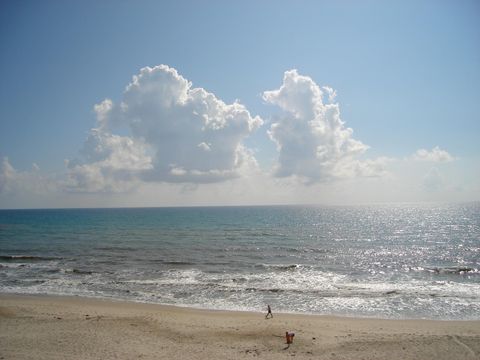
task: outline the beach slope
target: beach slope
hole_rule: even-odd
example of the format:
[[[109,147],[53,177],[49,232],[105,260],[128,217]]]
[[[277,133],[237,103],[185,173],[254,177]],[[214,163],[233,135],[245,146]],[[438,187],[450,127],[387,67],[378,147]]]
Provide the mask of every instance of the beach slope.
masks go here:
[[[263,313],[211,311],[145,304],[67,297],[0,295],[0,359],[240,359],[262,358],[267,359],[308,359],[480,359],[480,321],[381,320],[302,315],[278,314],[274,312],[274,318],[266,320]],[[287,330],[295,333],[293,344],[287,346],[284,335]]]

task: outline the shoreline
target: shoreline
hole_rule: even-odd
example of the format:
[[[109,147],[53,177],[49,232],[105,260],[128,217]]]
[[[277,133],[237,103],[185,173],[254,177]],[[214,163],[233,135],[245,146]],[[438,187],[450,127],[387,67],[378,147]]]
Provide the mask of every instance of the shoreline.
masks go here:
[[[34,293],[4,293],[0,291],[0,303],[3,298],[15,298],[24,299],[33,298],[42,299],[42,298],[51,300],[60,299],[75,301],[93,301],[117,303],[117,304],[155,306],[160,308],[173,309],[182,309],[194,311],[235,313],[260,314],[266,313],[266,305],[264,311],[233,309],[220,309],[199,307],[179,304],[174,305],[143,301],[137,301],[119,298],[97,297],[93,296],[60,294]],[[435,319],[418,317],[392,318],[377,316],[370,316],[342,314],[328,314],[301,312],[274,311],[275,313],[283,316],[318,317],[344,319],[372,320],[399,321],[417,321],[440,322],[480,322],[480,317],[477,319]]]
[[[274,313],[274,318],[266,320],[263,312],[208,310],[178,306],[131,302],[120,300],[64,296],[4,294],[0,293],[0,359],[115,359],[157,359],[161,358],[190,359],[246,359],[254,357],[266,359],[286,359],[294,356],[298,359],[444,359],[478,359],[480,355],[480,320],[426,320],[420,319],[398,320],[346,317],[323,315]],[[294,342],[289,347],[285,342],[285,331],[295,332]]]

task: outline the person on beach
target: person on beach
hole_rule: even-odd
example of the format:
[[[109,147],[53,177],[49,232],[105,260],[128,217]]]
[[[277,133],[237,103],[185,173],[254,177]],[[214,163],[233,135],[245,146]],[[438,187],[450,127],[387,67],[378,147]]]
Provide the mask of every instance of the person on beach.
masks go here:
[[[270,316],[272,319],[273,317],[273,316],[270,305],[267,305],[267,313],[265,317],[266,319]]]
[[[286,343],[289,345],[293,343],[293,339],[295,335],[293,332],[288,332],[287,330],[286,335]]]

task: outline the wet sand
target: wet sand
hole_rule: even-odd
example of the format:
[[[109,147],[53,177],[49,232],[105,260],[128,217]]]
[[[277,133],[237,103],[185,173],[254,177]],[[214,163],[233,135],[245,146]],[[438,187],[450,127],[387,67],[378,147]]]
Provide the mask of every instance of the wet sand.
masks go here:
[[[279,314],[273,309],[274,318],[265,320],[265,313],[217,311],[70,297],[26,296],[0,294],[0,359],[245,359],[257,358],[262,359],[432,359],[480,359],[480,321],[387,320],[307,315]],[[295,332],[293,344],[286,346],[285,331]]]

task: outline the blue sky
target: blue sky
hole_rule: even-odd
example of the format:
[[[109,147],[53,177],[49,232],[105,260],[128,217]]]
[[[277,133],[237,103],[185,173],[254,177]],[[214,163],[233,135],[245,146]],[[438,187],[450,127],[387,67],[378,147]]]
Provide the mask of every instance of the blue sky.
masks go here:
[[[3,160],[0,175],[0,207],[111,206],[141,206],[262,203],[350,203],[374,201],[480,200],[477,180],[480,173],[480,121],[478,113],[480,101],[480,4],[476,1],[218,1],[3,1],[0,7],[0,156]],[[215,134],[232,140],[223,150],[218,139],[215,149],[187,127],[196,122],[193,118],[168,148],[159,139],[169,128],[149,124],[159,117],[152,112],[138,124],[139,113],[117,116],[128,84],[147,66],[153,71],[143,73],[143,86],[154,85],[158,75],[177,73],[173,78],[191,82],[191,88],[200,88],[228,106],[237,100],[249,112],[251,129],[245,132]],[[326,96],[326,86],[337,91],[331,104],[324,98],[321,106],[333,105],[344,123],[321,138],[307,125],[312,118],[298,116],[298,107],[283,106],[279,93],[267,100],[264,91],[280,90],[291,69],[290,79],[318,87]],[[92,143],[91,129],[99,128],[98,114],[93,109],[106,98],[113,103],[104,135],[95,137],[96,144],[107,141],[113,155],[86,156]],[[192,140],[208,153],[208,160],[197,153],[165,159],[164,152],[183,152],[175,147]],[[360,149],[346,143],[340,152],[322,148],[338,133],[365,146]],[[118,151],[118,146],[140,156],[127,161]],[[284,90],[297,99],[307,90],[298,87]],[[292,128],[286,119],[292,116],[305,125]],[[113,158],[122,162],[139,161],[126,167],[112,162]],[[272,124],[283,130],[272,134]],[[146,134],[157,134],[157,138],[144,139]],[[293,147],[293,139],[304,139]],[[118,139],[115,146],[107,139]],[[101,177],[92,179],[92,171]]]

